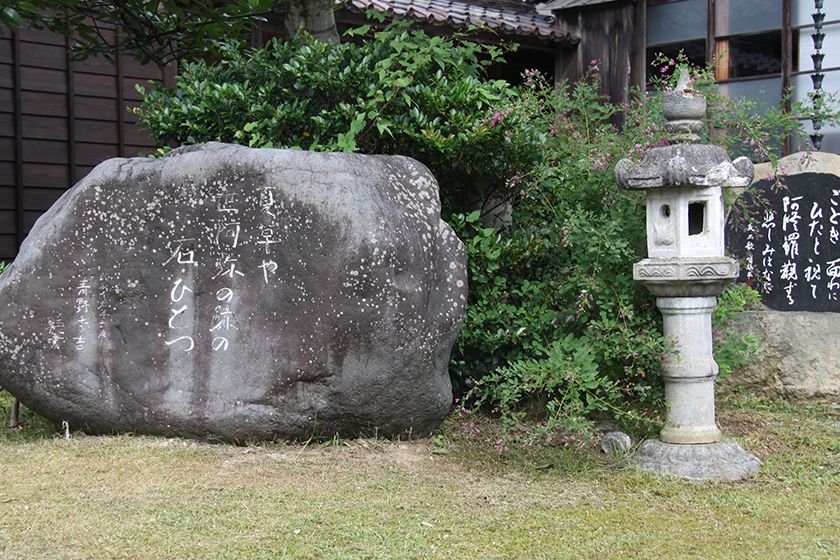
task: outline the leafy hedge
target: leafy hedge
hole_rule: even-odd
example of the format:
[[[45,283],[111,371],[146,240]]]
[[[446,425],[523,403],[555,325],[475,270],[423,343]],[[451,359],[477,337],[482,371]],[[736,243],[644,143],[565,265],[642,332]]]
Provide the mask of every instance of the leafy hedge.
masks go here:
[[[258,147],[281,147],[325,151],[344,151],[386,154],[409,154],[429,166],[441,184],[446,209],[465,208],[476,201],[505,192],[506,179],[530,167],[537,158],[532,141],[513,137],[515,122],[501,122],[493,108],[508,102],[517,92],[504,81],[485,79],[484,67],[501,57],[499,49],[463,40],[460,36],[434,37],[409,29],[407,22],[396,22],[377,32],[366,26],[347,33],[360,42],[324,43],[302,33],[287,43],[272,39],[263,49],[245,50],[232,44],[214,64],[201,61],[182,64],[175,89],[160,87],[150,92],[137,88],[146,98],[137,113],[158,143],[171,146],[216,140]]]
[[[475,214],[460,217],[453,222],[467,244],[470,266],[471,294],[466,325],[459,341],[452,370],[463,391],[480,404],[492,404],[509,421],[517,421],[527,409],[522,403],[539,403],[550,428],[584,425],[589,414],[598,411],[621,415],[632,409],[625,403],[659,402],[662,388],[657,375],[661,355],[666,350],[648,292],[632,278],[632,264],[645,253],[645,213],[643,193],[620,190],[613,180],[612,169],[618,158],[641,151],[662,138],[657,113],[642,95],[634,104],[621,133],[612,122],[626,108],[609,103],[602,95],[595,71],[586,78],[575,84],[555,87],[536,74],[530,73],[517,99],[502,109],[503,114],[516,114],[540,141],[541,162],[516,182],[521,186],[514,202],[512,227],[500,233],[481,226]]]

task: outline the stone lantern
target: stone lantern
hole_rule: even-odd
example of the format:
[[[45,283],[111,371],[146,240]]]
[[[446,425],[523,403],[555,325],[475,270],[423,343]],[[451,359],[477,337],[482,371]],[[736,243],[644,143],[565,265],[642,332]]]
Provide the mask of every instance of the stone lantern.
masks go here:
[[[736,480],[754,473],[760,466],[759,460],[732,441],[723,441],[715,419],[714,381],[719,371],[712,354],[712,315],[717,303],[716,297],[738,276],[738,262],[724,255],[724,226],[723,187],[746,187],[751,183],[754,171],[752,161],[743,157],[731,161],[722,147],[698,143],[706,108],[705,97],[691,88],[687,72],[683,71],[675,91],[664,95],[664,112],[670,137],[670,144],[648,149],[639,161],[621,160],[615,168],[616,181],[624,188],[646,190],[647,236],[648,258],[634,264],[634,279],[643,283],[656,298],[657,306],[662,313],[664,334],[674,345],[662,364],[668,417],[658,440],[647,440],[636,453],[635,460],[643,469],[699,480]]]

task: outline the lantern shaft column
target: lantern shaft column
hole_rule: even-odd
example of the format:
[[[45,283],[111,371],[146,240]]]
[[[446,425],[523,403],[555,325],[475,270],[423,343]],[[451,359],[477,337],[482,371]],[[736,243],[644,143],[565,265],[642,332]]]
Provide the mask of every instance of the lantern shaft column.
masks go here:
[[[713,358],[711,327],[712,314],[716,306],[716,297],[657,297],[657,306],[663,315],[663,329],[665,337],[674,344],[673,352],[664,359],[662,370],[665,386],[665,395],[668,406],[666,424],[660,435],[661,442],[681,444],[711,443],[720,441],[721,433],[716,424],[714,390],[715,379],[718,373],[718,367]]]

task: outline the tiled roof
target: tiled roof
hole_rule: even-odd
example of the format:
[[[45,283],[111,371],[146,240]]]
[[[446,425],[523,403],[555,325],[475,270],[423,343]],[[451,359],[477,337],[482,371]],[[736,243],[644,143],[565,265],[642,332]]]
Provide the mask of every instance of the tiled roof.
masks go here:
[[[571,8],[585,7],[590,6],[613,2],[617,0],[549,0],[543,5],[550,10],[559,10]]]
[[[534,0],[348,0],[344,5],[357,11],[372,9],[399,17],[406,17],[435,24],[459,27],[470,25],[483,25],[502,33],[516,37],[531,37],[540,38],[548,41],[573,45],[579,43],[579,38],[557,28],[554,16],[537,13]]]

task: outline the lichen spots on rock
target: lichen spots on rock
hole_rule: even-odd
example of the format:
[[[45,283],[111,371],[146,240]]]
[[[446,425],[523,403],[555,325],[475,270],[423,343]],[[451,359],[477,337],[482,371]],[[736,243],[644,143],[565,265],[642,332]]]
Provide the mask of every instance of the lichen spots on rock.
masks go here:
[[[411,429],[415,434],[433,429],[449,408],[448,355],[462,321],[466,296],[466,265],[461,243],[441,218],[436,182],[424,166],[407,158],[261,150],[218,144],[179,149],[162,159],[106,161],[70,191],[35,227],[13,268],[0,279],[0,303],[9,308],[0,325],[0,380],[41,413],[96,432],[129,431],[241,440],[248,438],[308,437],[314,430],[345,435],[373,431],[385,434]]]

